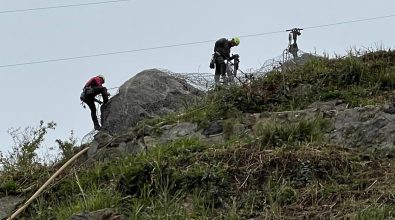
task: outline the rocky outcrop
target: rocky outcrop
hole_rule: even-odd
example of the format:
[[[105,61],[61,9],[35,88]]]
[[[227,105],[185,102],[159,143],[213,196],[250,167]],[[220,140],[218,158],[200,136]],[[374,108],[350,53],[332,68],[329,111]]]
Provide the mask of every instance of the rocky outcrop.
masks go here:
[[[0,198],[0,219],[5,219],[11,215],[13,210],[14,211],[17,207],[17,205],[21,203],[25,199],[18,197],[12,196],[8,196],[6,197]]]
[[[286,121],[297,121],[303,118],[311,118],[320,115],[331,121],[331,127],[325,135],[328,142],[338,144],[347,147],[371,148],[384,149],[395,149],[395,114],[381,106],[350,107],[345,103],[340,100],[334,100],[327,102],[317,102],[313,104],[306,109],[298,111],[290,111],[261,114],[258,121],[263,122],[273,120],[274,118],[280,123]]]
[[[166,73],[156,69],[152,69],[150,70],[146,70],[138,74],[123,84],[120,88],[118,94],[111,98],[108,104],[103,108],[101,118],[103,128],[111,133],[118,133],[133,126],[142,119],[173,112],[183,107],[186,102],[190,103],[204,93],[193,87],[184,81],[171,76]]]
[[[329,120],[331,125],[325,132],[326,141],[346,147],[373,148],[382,149],[395,149],[395,114],[379,106],[351,107],[340,99],[326,102],[317,102],[302,110],[294,111],[272,112],[267,112],[251,114],[245,114],[245,121],[226,125],[224,120],[213,121],[204,128],[199,128],[198,124],[189,122],[183,122],[172,124],[161,125],[155,129],[150,126],[146,126],[137,133],[130,131],[117,136],[113,136],[104,132],[100,132],[95,136],[95,140],[91,144],[92,148],[88,153],[88,158],[94,158],[98,159],[108,157],[109,155],[116,156],[138,152],[164,144],[180,138],[199,138],[203,144],[223,144],[230,136],[243,138],[247,136],[254,137],[257,124],[270,123],[274,121],[279,123],[296,122],[305,119],[311,119],[317,117],[323,117]],[[106,145],[106,149],[101,148]]]
[[[395,114],[386,113],[381,107],[372,106],[353,108],[338,112],[333,120],[334,129],[329,133],[329,138],[332,142],[344,145],[350,147],[375,148],[382,149],[395,149]]]

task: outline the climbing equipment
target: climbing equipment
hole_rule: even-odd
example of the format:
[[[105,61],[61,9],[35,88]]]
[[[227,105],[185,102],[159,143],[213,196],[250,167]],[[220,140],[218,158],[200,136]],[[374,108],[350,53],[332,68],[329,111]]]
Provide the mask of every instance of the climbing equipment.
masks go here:
[[[294,29],[285,30],[290,32],[289,35],[289,44],[287,50],[286,48],[287,52],[288,52],[293,55],[293,56],[295,59],[298,55],[299,47],[298,49],[297,41],[297,37],[301,35],[301,33],[300,31],[304,29],[296,28],[292,28]],[[293,39],[293,43],[292,41]]]

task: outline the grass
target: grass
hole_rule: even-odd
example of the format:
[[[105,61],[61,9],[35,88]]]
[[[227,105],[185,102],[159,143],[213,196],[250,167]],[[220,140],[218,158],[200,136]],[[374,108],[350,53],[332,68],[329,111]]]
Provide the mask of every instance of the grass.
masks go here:
[[[48,210],[43,204],[39,207],[38,202],[31,206],[37,209],[33,213],[40,213],[48,219],[68,219],[71,214],[87,210],[94,210],[113,207],[131,219],[232,219],[259,218],[277,219],[307,216],[311,219],[342,217],[350,215],[368,219],[372,216],[393,216],[392,193],[395,173],[390,159],[378,158],[374,161],[364,161],[357,150],[346,149],[337,146],[305,143],[296,148],[286,146],[273,148],[269,146],[263,149],[260,144],[242,143],[207,147],[203,146],[195,139],[182,139],[165,146],[159,147],[142,154],[111,161],[106,164],[100,163],[80,174],[79,178],[85,197],[78,188],[76,178],[71,178],[43,195],[39,201],[57,205]],[[384,170],[387,175],[381,175]],[[353,199],[352,203],[346,199]],[[26,218],[32,218],[33,214]]]
[[[107,208],[117,208],[120,204],[121,200],[120,195],[116,193],[112,190],[107,189],[103,187],[104,188],[98,188],[90,189],[85,195],[85,193],[76,198],[73,198],[73,201],[70,201],[63,203],[59,206],[54,208],[53,212],[56,213],[55,218],[58,219],[68,219],[74,214],[82,211],[80,210],[86,210],[93,211],[102,209]]]
[[[342,99],[351,106],[385,103],[395,84],[395,56],[393,51],[378,51],[358,57],[354,56],[333,59],[319,58],[285,72],[274,72],[246,87],[233,87],[210,93],[204,100],[187,106],[188,111],[144,121],[134,128],[136,134],[152,133],[160,136],[160,126],[184,121],[196,123],[203,129],[215,120],[224,120],[225,144],[207,145],[196,138],[183,138],[148,150],[135,155],[126,155],[120,158],[111,158],[66,171],[55,183],[30,206],[20,219],[69,219],[72,214],[84,211],[111,208],[131,219],[389,219],[395,217],[394,189],[395,179],[395,160],[377,152],[364,152],[326,143],[324,135],[331,124],[320,116],[292,121],[268,121],[256,125],[255,133],[243,136],[235,135],[234,126],[241,123],[250,128],[256,123],[245,113],[302,109],[315,102],[334,99]],[[21,181],[21,175],[9,176],[0,186],[0,192],[19,194],[22,188],[45,179],[53,170],[44,168],[33,175],[37,177]],[[60,143],[68,153],[72,141]]]
[[[276,147],[287,145],[290,146],[297,146],[303,143],[308,142],[313,142],[321,140],[326,130],[329,126],[329,121],[320,117],[310,119],[303,119],[299,121],[295,122],[286,122],[272,121],[264,123],[258,123],[257,128],[256,135],[260,142],[263,147],[267,146]]]
[[[327,58],[318,58],[308,61],[305,65],[297,66],[288,71],[284,72],[273,71],[263,78],[257,80],[249,87],[241,87],[229,94],[229,100],[235,100],[235,106],[240,110],[244,112],[257,112],[265,110],[270,111],[278,111],[302,109],[317,101],[323,101],[337,98],[345,100],[354,106],[363,105],[369,103],[383,103],[388,97],[388,93],[395,88],[395,76],[394,72],[395,56],[395,51],[378,51],[376,52],[368,53],[360,57],[352,55],[348,57],[344,58],[331,59]]]

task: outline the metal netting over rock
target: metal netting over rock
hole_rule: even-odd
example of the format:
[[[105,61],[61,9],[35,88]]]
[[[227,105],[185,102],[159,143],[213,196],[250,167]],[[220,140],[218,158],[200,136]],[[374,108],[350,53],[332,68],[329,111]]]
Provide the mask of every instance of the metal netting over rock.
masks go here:
[[[108,104],[103,109],[101,117],[102,125],[104,129],[112,133],[116,133],[133,126],[137,124],[137,122],[145,118],[168,113],[176,111],[182,108],[186,101],[190,102],[190,101],[203,95],[204,93],[200,90],[192,86],[182,79],[177,78],[157,69],[150,69],[139,73],[121,86],[118,94],[111,98]]]

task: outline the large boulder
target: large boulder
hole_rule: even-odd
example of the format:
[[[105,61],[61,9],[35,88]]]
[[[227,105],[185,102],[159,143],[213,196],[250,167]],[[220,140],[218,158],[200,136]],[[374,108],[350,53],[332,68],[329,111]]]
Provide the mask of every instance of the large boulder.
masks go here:
[[[135,125],[141,120],[148,117],[159,116],[175,111],[183,107],[185,103],[190,102],[202,95],[203,95],[203,92],[193,87],[183,80],[173,77],[162,71],[155,69],[150,69],[139,73],[121,86],[118,94],[111,98],[108,104],[102,110],[101,120],[103,128],[111,133],[119,133],[124,130]]]

